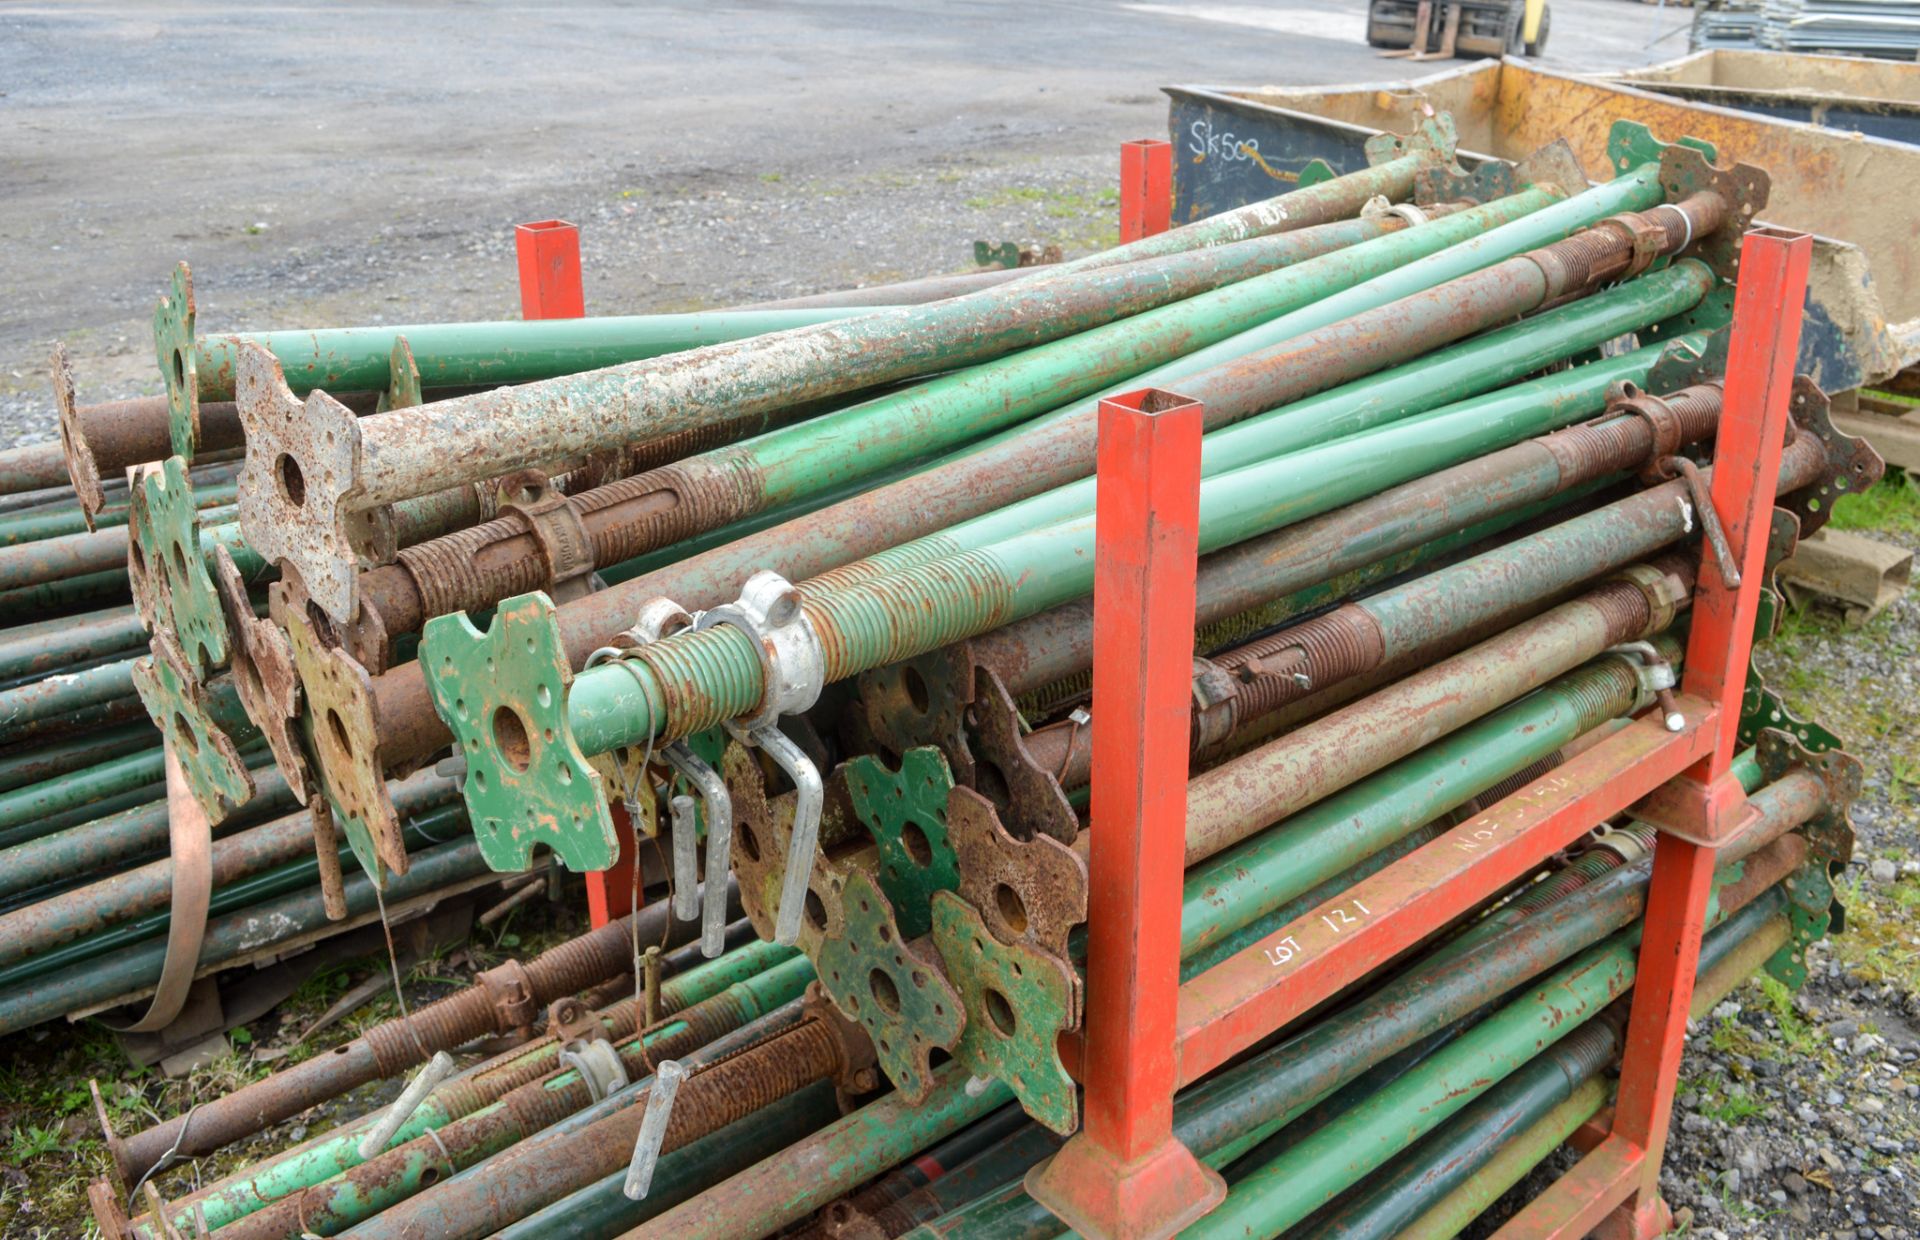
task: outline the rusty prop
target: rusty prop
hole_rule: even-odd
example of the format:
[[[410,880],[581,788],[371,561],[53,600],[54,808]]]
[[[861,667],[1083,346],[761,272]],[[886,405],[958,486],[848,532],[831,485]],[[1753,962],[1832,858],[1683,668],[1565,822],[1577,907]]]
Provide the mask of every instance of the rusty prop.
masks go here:
[[[657,904],[551,949],[524,965],[514,961],[482,975],[476,985],[413,1011],[410,1020],[385,1022],[339,1048],[225,1096],[203,1102],[190,1113],[123,1138],[106,1131],[105,1140],[122,1183],[129,1185],[159,1167],[163,1154],[170,1162],[200,1157],[364,1083],[408,1070],[433,1051],[454,1048],[483,1035],[526,1033],[541,1006],[632,970],[630,935],[638,933],[642,941],[677,945],[698,934],[698,926],[670,920],[666,904]]]

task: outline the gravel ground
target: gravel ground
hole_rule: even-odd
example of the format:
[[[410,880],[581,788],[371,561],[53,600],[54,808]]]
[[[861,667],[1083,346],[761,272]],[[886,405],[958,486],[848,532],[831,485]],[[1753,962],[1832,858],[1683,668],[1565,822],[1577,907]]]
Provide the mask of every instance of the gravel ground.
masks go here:
[[[1849,929],[1809,952],[1809,983],[1787,1003],[1752,981],[1699,1023],[1690,1035],[1675,1136],[1662,1184],[1669,1201],[1701,1236],[1882,1237],[1920,1236],[1920,916],[1920,682],[1920,599],[1910,593],[1864,629],[1846,629],[1824,613],[1791,617],[1758,666],[1791,707],[1837,734],[1865,766],[1864,792],[1854,810],[1855,861],[1839,883]],[[1872,535],[1920,552],[1920,501],[1910,481],[1883,483],[1869,512],[1836,509],[1841,524],[1869,522]]]

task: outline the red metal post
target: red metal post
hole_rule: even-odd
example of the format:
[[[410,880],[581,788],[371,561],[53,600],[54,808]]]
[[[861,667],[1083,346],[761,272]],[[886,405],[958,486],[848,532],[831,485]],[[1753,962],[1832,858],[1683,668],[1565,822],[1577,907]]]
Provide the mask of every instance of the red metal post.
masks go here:
[[[1119,242],[1123,244],[1166,231],[1171,227],[1171,182],[1172,148],[1168,141],[1144,138],[1123,143],[1121,149]]]
[[[523,320],[584,317],[584,303],[578,226],[556,219],[522,223],[514,229]],[[621,843],[619,859],[611,869],[585,874],[590,924],[595,929],[633,911],[637,838],[623,807],[616,803],[611,814]]]
[[[1614,1131],[1646,1152],[1638,1190],[1626,1205],[1637,1235],[1656,1222],[1658,1181],[1718,846],[1725,841],[1737,818],[1726,806],[1745,807],[1745,794],[1731,773],[1780,465],[1786,434],[1811,249],[1809,235],[1756,228],[1743,239],[1722,415],[1716,438],[1712,502],[1724,526],[1742,578],[1738,584],[1725,581],[1711,555],[1705,553],[1693,604],[1684,689],[1721,703],[1718,743],[1711,754],[1683,777],[1678,788],[1699,798],[1699,812],[1711,843],[1664,833],[1657,843]]]
[[[1093,739],[1090,815],[1100,828],[1092,833],[1085,1014],[1084,1124],[1058,1154],[1026,1177],[1030,1194],[1083,1235],[1105,1240],[1169,1236],[1218,1205],[1226,1185],[1173,1136],[1174,1044],[1186,806],[1202,405],[1169,393],[1146,389],[1101,402],[1098,436],[1092,690],[1104,723]]]
[[[519,224],[515,231],[523,319],[527,320],[583,317],[585,313],[581,269],[578,226],[558,219]]]
[[[624,806],[616,800],[611,807],[611,816],[620,845],[619,857],[609,869],[584,873],[591,928],[599,928],[633,911],[635,890],[635,868],[641,864],[638,855],[639,841]]]
[[[1612,1133],[1561,1180],[1496,1233],[1500,1240],[1574,1240],[1595,1231],[1610,1239],[1646,1240],[1663,1232],[1671,1219],[1658,1196],[1658,1183],[1718,849],[1744,826],[1746,797],[1731,774],[1780,460],[1784,444],[1811,246],[1807,235],[1760,227],[1747,233],[1742,248],[1722,415],[1717,433],[1712,501],[1727,535],[1741,579],[1736,586],[1721,575],[1712,553],[1704,554],[1693,605],[1682,701],[1707,700],[1717,706],[1714,743],[1706,755],[1636,811],[1660,826]]]

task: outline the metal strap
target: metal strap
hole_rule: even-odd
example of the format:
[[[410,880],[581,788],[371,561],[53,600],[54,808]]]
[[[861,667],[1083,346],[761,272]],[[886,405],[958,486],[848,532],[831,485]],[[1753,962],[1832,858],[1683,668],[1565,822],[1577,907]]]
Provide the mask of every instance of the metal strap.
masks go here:
[[[557,604],[588,594],[595,565],[593,545],[579,513],[562,493],[539,471],[521,471],[501,481],[500,493],[517,497],[500,503],[500,512],[517,515],[540,545],[549,570],[549,594]]]
[[[147,1012],[133,1024],[116,1028],[118,1032],[134,1033],[155,1032],[171,1024],[183,1008],[197,970],[208,917],[211,892],[211,824],[187,784],[177,758],[173,738],[169,733],[163,741],[171,857],[171,901],[167,948],[158,983]]]

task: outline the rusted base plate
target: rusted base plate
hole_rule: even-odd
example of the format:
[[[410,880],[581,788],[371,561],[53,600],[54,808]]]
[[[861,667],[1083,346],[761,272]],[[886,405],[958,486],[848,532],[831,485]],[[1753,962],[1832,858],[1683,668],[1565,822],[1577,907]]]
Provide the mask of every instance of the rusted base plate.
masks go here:
[[[196,311],[189,265],[183,261],[175,269],[169,293],[160,298],[153,318],[156,361],[167,384],[171,437],[173,454],[192,461],[197,449],[200,432],[198,402],[197,367],[198,351],[195,344]]]
[[[1029,1194],[1079,1234],[1093,1240],[1154,1240],[1173,1235],[1207,1214],[1226,1197],[1226,1182],[1171,1136],[1148,1157],[1124,1165],[1083,1133],[1069,1140],[1057,1155],[1029,1171],[1024,1180]]]
[[[960,898],[974,907],[988,929],[1003,943],[1025,943],[1066,959],[1073,928],[1086,920],[1088,903],[1088,870],[1084,856],[1049,836],[1037,834],[1029,841],[1015,840],[1001,825],[990,801],[971,789],[955,788],[950,795],[946,816],[948,841],[958,860]]]
[[[104,495],[96,460],[79,416],[71,364],[64,344],[56,344],[51,359],[52,381],[58,416],[58,426],[68,473],[88,529],[96,529],[95,518],[104,504]]]
[[[276,763],[297,799],[305,805],[313,779],[296,728],[300,707],[300,694],[291,641],[277,624],[255,617],[245,583],[225,546],[215,546],[209,564],[231,638],[230,665],[234,685],[247,716],[266,739]],[[281,593],[283,615],[287,607],[288,583],[276,583],[273,589]]]
[[[151,632],[169,634],[187,660],[185,667],[203,679],[228,663],[230,642],[226,618],[203,551],[200,518],[184,459],[176,455],[141,472],[130,498],[129,567],[143,621]]]
[[[362,463],[361,432],[354,413],[324,392],[314,391],[303,404],[287,387],[279,359],[254,344],[241,346],[236,379],[236,398],[248,448],[237,482],[240,523],[250,546],[266,561],[297,569],[312,600],[337,624],[350,623],[357,609],[361,556],[353,534],[355,515],[371,506],[355,502]]]
[[[134,687],[151,718],[171,737],[187,788],[211,822],[217,824],[253,797],[255,787],[252,775],[240,756],[234,739],[216,722],[208,704],[207,690],[188,672],[185,658],[165,633],[153,634],[150,655],[134,663]]]
[[[331,805],[334,820],[347,837],[362,868],[377,885],[384,885],[387,873],[404,874],[409,863],[378,753],[378,735],[372,714],[371,687],[365,672],[330,641],[329,627],[312,613],[297,574],[290,574],[272,589],[273,613],[288,641],[293,667],[307,707],[299,725],[301,743],[293,748],[313,756],[309,770]]]

